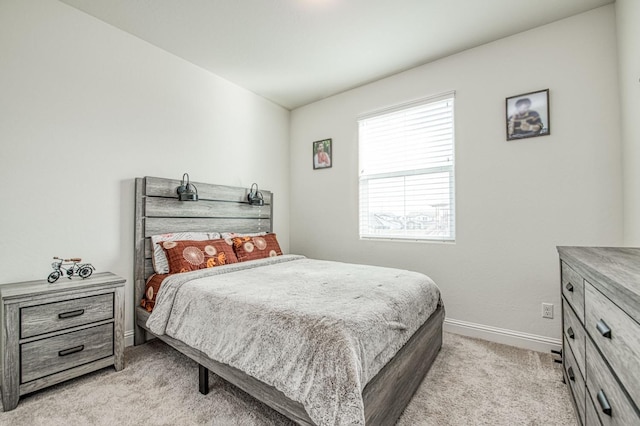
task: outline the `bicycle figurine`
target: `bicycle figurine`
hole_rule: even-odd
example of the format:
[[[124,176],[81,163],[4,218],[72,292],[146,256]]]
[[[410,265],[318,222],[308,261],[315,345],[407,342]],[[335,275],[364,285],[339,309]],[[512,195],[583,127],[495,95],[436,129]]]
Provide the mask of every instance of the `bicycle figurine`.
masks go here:
[[[92,275],[92,274],[95,269],[92,265],[88,263],[80,264],[82,258],[77,258],[63,259],[58,257],[54,257],[55,261],[51,264],[54,271],[50,273],[47,279],[48,283],[53,283],[66,273],[66,274],[70,280],[72,276],[77,275],[84,279]]]

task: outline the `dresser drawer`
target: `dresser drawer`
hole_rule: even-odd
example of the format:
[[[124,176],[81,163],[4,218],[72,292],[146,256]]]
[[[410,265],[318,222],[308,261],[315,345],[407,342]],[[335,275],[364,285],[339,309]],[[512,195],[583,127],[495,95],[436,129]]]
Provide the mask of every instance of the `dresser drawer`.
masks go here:
[[[566,263],[562,262],[561,264],[562,284],[562,293],[568,302],[573,308],[581,322],[584,322],[584,281],[582,277],[570,267]]]
[[[587,282],[585,295],[586,305],[586,319],[585,326],[587,331],[611,366],[612,370],[618,373],[618,377],[633,400],[640,404],[640,326],[623,311],[606,297]],[[607,329],[611,330],[609,334],[605,333]]]
[[[586,407],[585,422],[585,426],[602,426],[598,416],[597,412],[590,395],[588,391],[586,391],[586,401],[585,403]]]
[[[20,345],[21,365],[21,384],[49,375],[113,355],[114,336],[112,323],[106,324],[27,343]]]
[[[600,420],[603,425],[622,426],[636,425],[640,424],[640,418],[636,412],[631,401],[628,398],[614,377],[590,339],[587,339],[587,385],[588,391]],[[605,406],[607,403],[610,407],[609,414],[605,413]]]
[[[575,314],[570,306],[566,302],[565,300],[562,300],[563,310],[563,318],[564,334],[565,338],[572,350],[576,360],[578,367],[583,375],[585,375],[585,356],[586,352],[585,347],[585,334],[584,327]]]
[[[586,385],[582,374],[577,367],[576,361],[573,353],[567,346],[567,342],[565,337],[565,349],[563,353],[563,367],[565,371],[565,376],[570,387],[578,410],[578,415],[582,424],[585,424],[585,397]]]
[[[23,308],[20,311],[20,337],[25,338],[104,320],[113,318],[114,312],[114,293],[93,296],[73,299]]]

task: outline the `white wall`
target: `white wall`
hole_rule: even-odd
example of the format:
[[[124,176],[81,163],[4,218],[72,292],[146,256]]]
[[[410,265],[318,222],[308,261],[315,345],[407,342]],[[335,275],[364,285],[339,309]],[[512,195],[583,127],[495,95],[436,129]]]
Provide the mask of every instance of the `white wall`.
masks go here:
[[[291,117],[291,251],[311,257],[405,268],[429,274],[442,288],[448,319],[476,325],[492,334],[493,328],[512,330],[534,340],[540,335],[542,343],[557,343],[561,335],[560,318],[559,263],[555,245],[620,245],[622,241],[622,194],[615,20],[614,7],[610,5],[458,54],[294,110]],[[358,159],[356,118],[359,114],[454,89],[456,93],[456,120],[457,238],[456,244],[359,241],[358,233]],[[551,136],[506,143],[504,102],[506,97],[545,88],[550,88]],[[333,137],[333,168],[314,171],[311,164],[312,141]],[[541,302],[555,303],[555,320],[541,319]],[[503,338],[511,332],[497,330]],[[500,340],[499,335],[483,336]]]
[[[619,72],[621,112],[621,127],[623,147],[624,193],[624,216],[625,244],[629,246],[640,246],[640,126],[638,126],[638,117],[640,117],[640,53],[640,2],[636,0],[617,0],[615,4],[618,42]]]
[[[254,181],[275,193],[275,228],[284,250],[288,250],[289,228],[289,112],[274,104],[185,61],[55,0],[1,0],[0,7],[0,178],[3,184],[0,256],[2,260],[0,283],[44,278],[48,275],[52,256],[80,256],[101,271],[109,270],[127,278],[126,331],[132,331],[133,296],[132,287],[134,196],[134,178],[147,175],[180,179],[184,172],[189,172],[192,180],[247,187]]]

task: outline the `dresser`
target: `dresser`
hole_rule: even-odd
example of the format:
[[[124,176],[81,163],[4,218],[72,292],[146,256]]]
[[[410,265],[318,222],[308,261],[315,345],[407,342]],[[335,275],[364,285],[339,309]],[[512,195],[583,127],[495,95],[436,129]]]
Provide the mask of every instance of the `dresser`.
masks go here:
[[[564,376],[572,395],[579,423],[583,425],[614,425],[619,426],[640,425],[640,248],[557,247],[560,257],[562,296],[563,360]]]
[[[0,381],[4,411],[9,411],[16,407],[21,396],[98,369],[113,365],[117,371],[124,367],[124,279],[112,273],[106,272],[96,274],[86,279],[75,277],[71,280],[63,277],[53,284],[43,280],[0,285],[0,314],[2,325],[0,344],[0,366],[2,370]]]

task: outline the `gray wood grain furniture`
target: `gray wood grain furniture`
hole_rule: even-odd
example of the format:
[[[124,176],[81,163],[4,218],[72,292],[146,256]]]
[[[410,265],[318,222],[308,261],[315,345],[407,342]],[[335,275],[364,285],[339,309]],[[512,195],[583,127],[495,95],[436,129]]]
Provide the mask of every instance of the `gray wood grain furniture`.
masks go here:
[[[108,272],[102,272],[85,279],[75,278],[71,280],[63,278],[52,284],[42,280],[0,285],[2,333],[1,338],[1,386],[3,407],[6,412],[16,407],[21,396],[69,379],[112,365],[119,371],[124,367],[124,279]]]
[[[565,380],[571,390],[579,422],[584,425],[640,425],[640,248],[629,248],[558,247],[561,264],[563,327],[563,359]]]
[[[206,232],[247,232],[272,231],[273,193],[262,190],[265,206],[250,206],[247,202],[248,188],[231,187],[195,182],[201,200],[197,202],[181,202],[177,200],[176,189],[180,182],[176,180],[147,177],[136,179],[135,242],[135,305],[136,325],[135,344],[144,343],[151,334],[145,329],[149,313],[139,306],[145,290],[145,281],[153,272],[150,236],[167,232],[201,231]],[[414,394],[436,357],[442,345],[442,326],[444,319],[444,308],[440,307],[395,356],[366,386],[363,391],[366,425],[393,425]],[[164,334],[158,338],[196,361],[200,366],[200,390],[206,392],[206,368],[303,426],[314,424],[301,404],[286,397],[283,393],[239,370],[211,359],[202,352]]]

